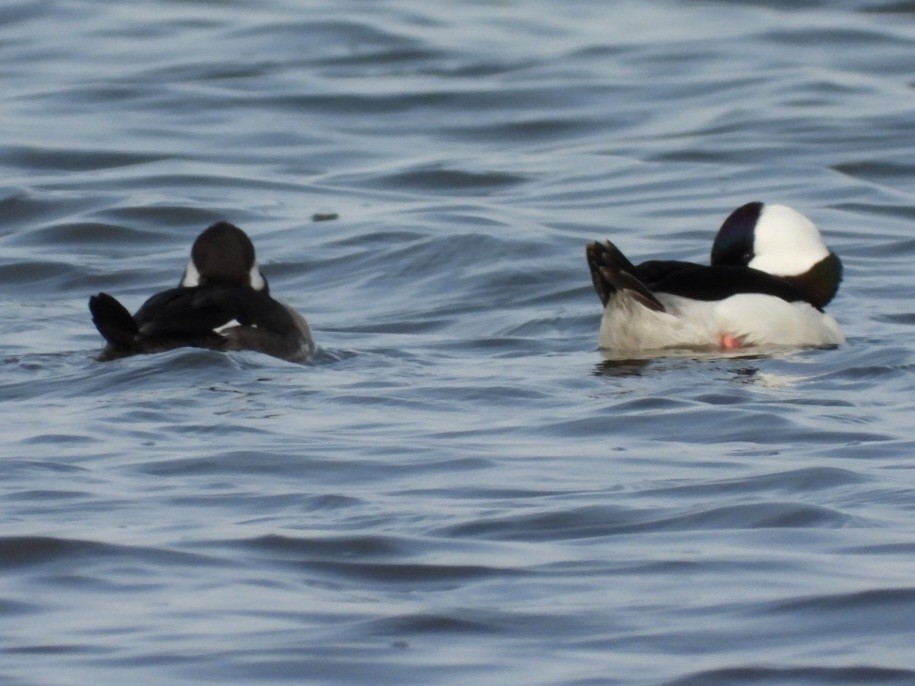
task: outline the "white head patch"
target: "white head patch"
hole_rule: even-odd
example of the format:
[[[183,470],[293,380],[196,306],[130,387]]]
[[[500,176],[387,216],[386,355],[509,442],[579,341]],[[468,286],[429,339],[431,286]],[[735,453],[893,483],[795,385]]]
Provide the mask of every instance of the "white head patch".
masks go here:
[[[200,274],[195,265],[192,259],[188,261],[188,262],[184,276],[181,282],[181,286],[186,287],[195,287],[200,285]]]
[[[778,276],[796,276],[804,273],[829,254],[814,223],[798,212],[784,205],[773,205],[765,204],[754,230],[754,258],[749,262],[750,267]]]
[[[255,263],[250,270],[249,277],[250,286],[255,290],[260,291],[264,289],[266,283],[260,271],[256,262]]]
[[[184,275],[180,284],[183,287],[196,287],[200,285],[201,281],[201,275],[192,259],[188,261]],[[266,282],[259,269],[256,262],[249,272],[249,282],[252,289],[259,291],[263,290],[266,286]]]

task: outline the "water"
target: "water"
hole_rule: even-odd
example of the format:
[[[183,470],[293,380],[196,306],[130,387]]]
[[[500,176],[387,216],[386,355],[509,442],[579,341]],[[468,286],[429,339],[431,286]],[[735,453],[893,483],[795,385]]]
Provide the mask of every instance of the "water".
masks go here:
[[[0,397],[3,409],[0,516],[0,682],[14,686],[109,684],[517,684],[521,685],[915,684],[915,478],[912,431],[913,335],[915,5],[899,0],[825,2],[419,2],[415,0],[113,3],[8,1],[0,11],[0,246]],[[789,204],[813,218],[846,264],[846,281],[831,309],[849,339],[841,348],[726,359],[675,358],[625,364],[605,360],[596,347],[600,308],[583,259],[587,241],[612,237],[630,256],[705,260],[716,226],[736,205],[758,199]],[[108,290],[134,309],[150,294],[177,282],[195,234],[221,217],[242,225],[253,238],[274,292],[308,315],[322,352],[304,367],[257,355],[184,350],[105,363],[85,305],[90,294]]]

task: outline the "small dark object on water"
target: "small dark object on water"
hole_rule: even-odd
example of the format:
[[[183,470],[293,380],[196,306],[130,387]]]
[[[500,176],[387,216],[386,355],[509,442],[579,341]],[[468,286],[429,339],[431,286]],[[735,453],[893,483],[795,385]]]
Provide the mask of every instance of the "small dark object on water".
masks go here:
[[[335,220],[339,218],[339,215],[336,213],[316,213],[312,215],[312,219],[314,222],[329,221]]]

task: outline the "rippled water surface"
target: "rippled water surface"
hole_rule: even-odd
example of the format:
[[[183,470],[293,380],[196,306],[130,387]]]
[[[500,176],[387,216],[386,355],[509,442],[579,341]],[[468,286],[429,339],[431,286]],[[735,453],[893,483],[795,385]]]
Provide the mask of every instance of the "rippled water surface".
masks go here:
[[[0,7],[0,338],[0,452],[0,682],[14,686],[189,684],[717,685],[915,684],[915,445],[912,432],[915,233],[915,4],[901,0],[766,2],[315,1],[106,3],[93,0],[9,0]],[[849,342],[833,350],[778,351],[747,357],[679,357],[627,363],[606,359],[596,347],[600,308],[583,259],[587,241],[612,237],[630,256],[705,260],[715,231],[731,208],[755,199],[789,204],[813,218],[845,263],[846,281],[831,308]],[[134,309],[150,294],[177,282],[195,234],[222,217],[249,231],[274,292],[308,315],[322,351],[304,366],[258,355],[186,350],[103,363],[86,305],[89,294],[108,290]]]

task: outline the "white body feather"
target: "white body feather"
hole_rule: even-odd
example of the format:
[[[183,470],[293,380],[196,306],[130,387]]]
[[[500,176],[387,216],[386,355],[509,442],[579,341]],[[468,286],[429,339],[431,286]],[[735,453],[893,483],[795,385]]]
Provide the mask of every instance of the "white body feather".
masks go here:
[[[795,347],[837,345],[845,341],[836,320],[803,301],[791,303],[773,296],[758,294],[738,294],[720,301],[699,301],[663,293],[655,294],[667,311],[661,312],[647,308],[636,300],[630,292],[624,290],[611,297],[605,309],[601,323],[599,341],[601,347],[618,352],[631,352],[677,348],[704,349],[720,349],[728,346],[728,342],[739,342],[739,347],[768,346],[788,346]]]

